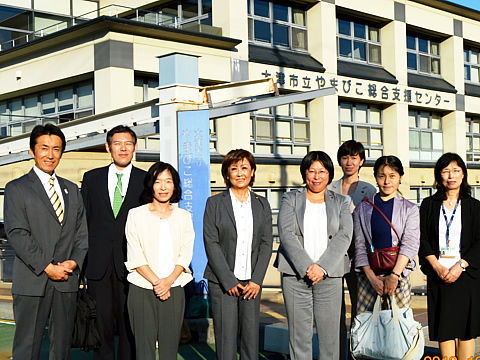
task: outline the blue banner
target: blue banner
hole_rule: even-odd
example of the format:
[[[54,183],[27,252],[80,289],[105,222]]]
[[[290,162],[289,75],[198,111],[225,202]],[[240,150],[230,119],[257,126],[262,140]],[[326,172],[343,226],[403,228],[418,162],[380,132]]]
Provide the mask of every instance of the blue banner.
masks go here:
[[[195,282],[202,280],[207,261],[206,255],[203,242],[203,216],[207,198],[211,195],[210,180],[210,145],[209,122],[209,110],[198,110],[194,111],[182,111],[178,112],[178,168],[181,182],[182,192],[182,199],[179,206],[192,214],[195,233],[195,239],[192,263],[193,273]]]

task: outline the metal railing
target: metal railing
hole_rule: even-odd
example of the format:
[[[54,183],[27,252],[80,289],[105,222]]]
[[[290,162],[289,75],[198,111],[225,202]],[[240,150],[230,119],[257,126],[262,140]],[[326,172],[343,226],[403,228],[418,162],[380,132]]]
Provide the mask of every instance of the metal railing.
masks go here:
[[[221,35],[221,28],[198,23],[199,20],[208,19],[212,14],[207,14],[182,21],[176,16],[171,14],[146,10],[137,8],[133,8],[121,5],[109,5],[98,9],[57,23],[11,40],[4,42],[0,44],[0,51],[4,51],[35,40],[58,31],[66,29],[101,16],[104,16],[128,19],[144,23],[156,25],[183,29],[192,31],[217,35]]]

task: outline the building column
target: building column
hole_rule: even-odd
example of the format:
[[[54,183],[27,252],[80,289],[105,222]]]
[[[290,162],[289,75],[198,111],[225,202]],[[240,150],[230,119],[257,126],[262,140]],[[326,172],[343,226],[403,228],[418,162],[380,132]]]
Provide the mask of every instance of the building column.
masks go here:
[[[463,38],[460,36],[451,36],[440,43],[441,69],[441,74],[444,79],[455,87],[459,94],[464,94],[464,51]],[[461,26],[462,22],[455,20],[455,31],[457,34],[461,31],[456,29]]]
[[[217,119],[217,133],[219,134],[217,142],[217,149],[220,154],[224,155],[233,149],[240,149],[250,150],[250,130],[251,126],[250,121],[250,113],[244,113]]]
[[[403,17],[403,21],[394,20],[381,28],[380,35],[382,50],[382,64],[386,70],[393,74],[396,77],[400,84],[407,84],[407,70],[406,47],[406,25]],[[402,20],[401,15],[396,10],[396,15]]]
[[[110,67],[94,71],[94,83],[95,105],[95,113],[98,114],[128,106],[134,104],[134,73],[133,69],[129,69]]]
[[[400,159],[404,167],[408,167],[410,159],[409,152],[409,135],[408,112],[408,104],[393,104],[383,110],[383,133],[384,155],[395,155]]]
[[[322,1],[310,8],[307,13],[308,19],[315,19],[315,21],[308,21],[307,25],[308,37],[308,49],[310,54],[316,59],[322,63],[328,73],[332,73],[336,74],[337,70],[337,55],[336,35],[336,15],[335,4],[326,1]]]
[[[454,111],[442,117],[443,137],[443,148],[444,152],[453,152],[459,154],[466,162],[466,134],[465,123],[466,119],[464,111]]]
[[[335,159],[339,145],[338,109],[338,95],[330,95],[312,100],[310,103],[310,126],[311,132],[310,136],[311,140],[311,150],[321,150],[326,152],[333,159]]]

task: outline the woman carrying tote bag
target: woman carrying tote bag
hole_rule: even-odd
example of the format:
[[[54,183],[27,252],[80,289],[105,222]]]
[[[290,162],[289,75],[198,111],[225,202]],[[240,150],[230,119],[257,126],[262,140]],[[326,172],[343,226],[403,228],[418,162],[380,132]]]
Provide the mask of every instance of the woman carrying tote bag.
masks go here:
[[[357,313],[372,311],[377,296],[393,295],[400,308],[409,307],[411,294],[409,282],[407,276],[417,267],[414,260],[418,252],[420,232],[418,207],[398,194],[398,190],[404,171],[401,161],[395,156],[383,156],[376,160],[374,167],[374,174],[379,190],[372,198],[361,202],[356,208],[353,214],[354,226],[355,256],[356,270],[359,278]]]

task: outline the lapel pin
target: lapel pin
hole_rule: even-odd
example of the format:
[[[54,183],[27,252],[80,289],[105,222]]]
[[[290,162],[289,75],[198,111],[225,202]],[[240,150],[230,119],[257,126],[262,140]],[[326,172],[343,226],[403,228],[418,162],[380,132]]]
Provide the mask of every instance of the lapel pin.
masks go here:
[[[65,188],[64,190],[65,194],[68,194],[68,190]]]

